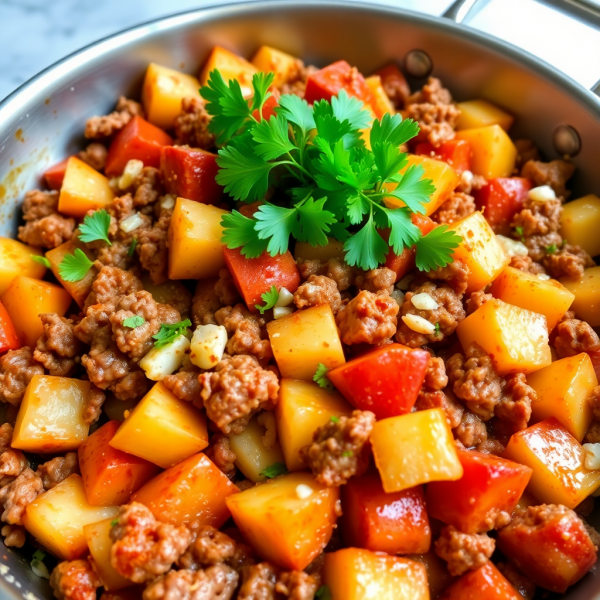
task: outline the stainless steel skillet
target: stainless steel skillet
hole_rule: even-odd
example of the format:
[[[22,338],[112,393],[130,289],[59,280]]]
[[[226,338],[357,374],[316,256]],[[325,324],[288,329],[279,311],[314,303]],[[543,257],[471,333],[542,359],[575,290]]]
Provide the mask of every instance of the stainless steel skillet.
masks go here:
[[[574,160],[579,169],[574,182],[575,195],[600,191],[600,99],[553,68],[521,50],[443,18],[424,16],[374,3],[344,2],[333,0],[280,0],[227,4],[216,1],[215,6],[142,25],[89,46],[40,73],[0,104],[0,235],[14,235],[18,218],[17,206],[25,190],[38,186],[44,169],[80,147],[85,118],[111,110],[119,94],[137,95],[145,68],[150,61],[195,73],[216,43],[248,57],[262,44],[275,46],[320,66],[344,58],[366,74],[392,60],[402,63],[407,55],[416,48],[425,51],[431,60],[434,74],[442,79],[457,99],[484,97],[498,103],[519,117],[512,134],[533,138],[549,158],[557,156],[554,131],[560,126],[570,126],[577,134],[562,127],[559,146],[579,140],[581,149]],[[0,545],[0,598],[33,600],[52,597],[47,583],[31,574],[29,557]],[[566,596],[572,600],[600,599],[600,581],[593,572]],[[459,0],[447,15],[460,20],[474,0]],[[413,58],[409,65],[422,64]]]

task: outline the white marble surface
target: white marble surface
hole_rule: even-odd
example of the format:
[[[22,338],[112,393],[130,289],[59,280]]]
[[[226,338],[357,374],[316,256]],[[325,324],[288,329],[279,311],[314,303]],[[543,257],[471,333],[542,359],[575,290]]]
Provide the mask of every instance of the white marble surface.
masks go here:
[[[4,97],[25,81],[60,58],[100,38],[133,25],[163,16],[228,0],[0,0],[0,98]],[[535,0],[488,0],[487,5],[471,18],[469,24],[521,46],[560,68],[589,88],[600,79],[600,32],[583,23],[559,14]],[[378,0],[391,4],[432,14],[441,14],[453,0]]]

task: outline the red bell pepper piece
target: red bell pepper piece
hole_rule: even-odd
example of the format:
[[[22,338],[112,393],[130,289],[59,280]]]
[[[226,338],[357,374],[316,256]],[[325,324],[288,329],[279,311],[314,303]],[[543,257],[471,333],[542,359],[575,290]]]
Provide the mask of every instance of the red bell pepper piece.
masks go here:
[[[308,103],[313,103],[322,99],[330,101],[332,97],[337,95],[341,89],[345,89],[349,96],[354,96],[368,105],[372,105],[372,93],[363,76],[354,69],[345,61],[338,61],[314,73],[308,77],[305,93],[305,98]]]
[[[266,252],[257,258],[248,258],[243,256],[240,249],[229,249],[224,246],[223,251],[226,265],[232,275],[236,288],[246,303],[250,311],[256,313],[255,304],[263,305],[262,294],[270,290],[273,285],[279,290],[284,287],[293,294],[300,284],[300,276],[294,259],[289,251],[272,257]]]
[[[391,248],[386,257],[385,267],[386,267],[396,272],[396,282],[403,277],[415,267],[415,255],[416,253],[414,248],[405,248],[400,255],[395,254]],[[436,223],[426,216],[415,213],[410,217],[412,221],[420,230],[424,236],[436,227]]]
[[[5,352],[9,350],[14,350],[20,348],[21,344],[11,319],[8,313],[2,303],[0,303],[0,352]]]
[[[415,148],[415,154],[427,156],[448,163],[458,174],[471,169],[471,163],[472,151],[470,143],[466,140],[450,140],[441,144],[439,147],[435,148],[430,144],[426,142],[418,143]]]
[[[122,173],[128,161],[134,159],[141,160],[147,166],[158,168],[160,164],[161,147],[174,144],[172,138],[165,132],[139,116],[135,116],[129,122],[117,135],[112,142],[108,150],[105,172],[108,176],[114,176]]]
[[[410,95],[410,88],[403,74],[395,64],[389,64],[376,72],[375,74],[380,76],[382,85],[386,91],[394,89],[398,90],[400,98],[405,99]]]
[[[532,185],[531,180],[521,177],[508,177],[504,178],[497,178],[489,180],[485,186],[473,193],[478,210],[483,208],[485,217],[495,233],[506,235],[510,232],[510,224],[515,214],[522,209],[523,204]]]
[[[488,561],[483,566],[478,569],[468,572],[459,579],[448,588],[444,592],[439,598],[439,600],[523,600],[523,598],[512,586],[509,582],[494,565],[492,562]]]
[[[410,412],[417,398],[424,380],[429,360],[429,353],[419,349],[411,349],[400,344],[390,344],[356,358],[328,372],[327,376],[333,384],[353,406],[360,410],[371,410],[378,419],[401,415]]]
[[[263,119],[269,120],[271,117],[276,115],[275,109],[279,106],[278,102],[280,94],[277,88],[270,89],[271,95],[265,102],[262,109],[262,115]],[[253,116],[257,121],[259,118],[259,113],[257,108],[253,112]]]
[[[476,533],[490,530],[494,526],[494,522],[501,512],[511,513],[525,489],[533,471],[528,467],[496,456],[468,450],[457,452],[464,470],[463,478],[455,481],[431,482],[427,488],[427,506],[431,516],[455,527],[466,533]]]
[[[160,471],[159,467],[141,458],[128,454],[109,445],[120,425],[119,421],[109,421],[88,437],[78,449],[79,463],[85,491],[88,502],[94,506],[104,506],[119,505],[128,502],[132,494],[140,488]]]
[[[197,201],[206,204],[217,204],[221,199],[223,188],[216,182],[215,178],[219,168],[216,163],[217,155],[205,150],[183,146],[163,146],[161,150],[160,163],[160,169],[164,185],[168,193],[190,200]]]
[[[394,493],[386,494],[383,489],[379,475],[371,472],[359,477],[352,477],[342,489],[343,529],[344,541],[350,546],[394,554],[421,554],[429,551],[431,540],[431,534],[422,485]]]
[[[58,163],[47,169],[44,173],[44,177],[49,188],[53,190],[60,190],[65,176],[67,165],[69,158],[67,158],[62,161]]]

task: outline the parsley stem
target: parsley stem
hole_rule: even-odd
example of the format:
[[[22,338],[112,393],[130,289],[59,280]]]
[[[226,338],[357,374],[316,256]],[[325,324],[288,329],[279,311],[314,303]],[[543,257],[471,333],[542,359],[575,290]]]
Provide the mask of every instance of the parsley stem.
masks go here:
[[[290,153],[291,152],[287,152],[285,156],[287,156],[298,169],[305,175],[309,177],[309,180],[312,180],[312,176],[310,172],[306,169],[299,163],[298,163]]]

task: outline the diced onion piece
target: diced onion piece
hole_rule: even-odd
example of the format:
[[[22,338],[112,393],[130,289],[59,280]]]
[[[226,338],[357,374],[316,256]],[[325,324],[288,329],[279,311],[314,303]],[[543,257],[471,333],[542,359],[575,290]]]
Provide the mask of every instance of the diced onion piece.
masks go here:
[[[550,275],[543,273],[541,273],[537,275],[538,279],[539,279],[543,281],[547,281],[547,280],[551,279]]]
[[[299,499],[305,499],[309,497],[313,494],[313,492],[312,488],[305,484],[299,484],[296,488],[296,494]]]
[[[585,456],[584,463],[585,467],[590,470],[596,470],[600,469],[600,443],[587,443],[582,445],[585,452]]]
[[[437,309],[439,305],[436,301],[430,294],[426,293],[420,293],[413,296],[412,295],[411,302],[416,309],[423,310],[433,310]]]
[[[435,331],[435,326],[424,318],[417,315],[409,314],[402,317],[403,322],[412,330],[418,333],[426,335],[432,335]]]
[[[556,199],[556,195],[553,189],[548,185],[543,185],[530,189],[528,192],[528,197],[534,201],[543,202]]]
[[[279,291],[279,298],[274,307],[286,307],[290,305],[293,300],[293,294],[286,289],[288,288],[282,287]]]
[[[43,561],[38,560],[34,559],[31,563],[31,569],[34,574],[39,577],[47,579],[50,579],[50,574],[47,567]]]
[[[155,381],[160,381],[171,374],[181,366],[187,350],[190,346],[190,342],[186,336],[182,334],[171,343],[159,348],[154,348],[147,353],[142,359],[139,364],[149,379]]]
[[[410,284],[414,278],[414,275],[410,274],[404,277],[396,284],[396,288],[405,291],[409,289],[410,285]]]
[[[166,195],[161,202],[161,208],[168,210],[173,208],[175,205],[175,197],[172,195]]]
[[[274,319],[278,319],[291,314],[293,313],[293,308],[289,307],[280,307],[276,306],[275,308],[274,306],[273,313]]]
[[[516,240],[507,237],[502,235],[496,235],[497,240],[503,247],[506,252],[510,257],[519,256],[528,256],[528,248],[522,243]]]
[[[131,186],[136,178],[143,170],[144,164],[141,160],[131,159],[126,165],[122,175],[121,176],[118,185],[119,189],[124,190]]]
[[[202,369],[210,369],[216,366],[222,359],[228,340],[227,329],[223,326],[219,326],[212,324],[198,326],[193,333],[190,348],[190,360],[196,366]]]
[[[402,306],[405,296],[404,292],[398,289],[394,289],[391,294],[391,297],[397,302],[399,306]]]
[[[144,222],[140,214],[137,212],[124,219],[119,223],[119,227],[123,232],[128,233],[142,226]]]

